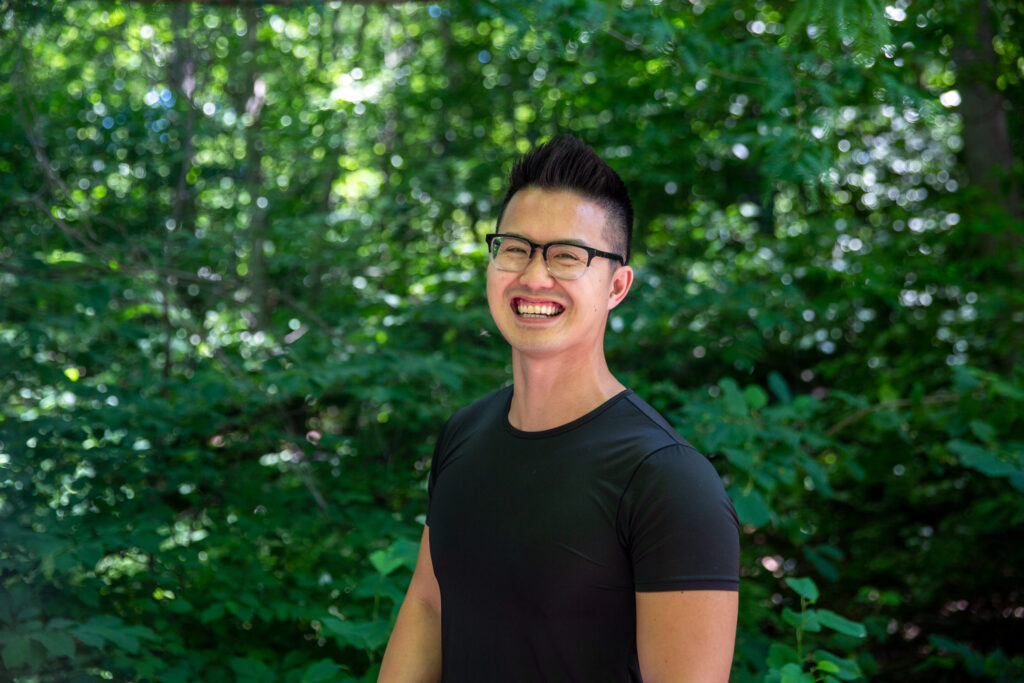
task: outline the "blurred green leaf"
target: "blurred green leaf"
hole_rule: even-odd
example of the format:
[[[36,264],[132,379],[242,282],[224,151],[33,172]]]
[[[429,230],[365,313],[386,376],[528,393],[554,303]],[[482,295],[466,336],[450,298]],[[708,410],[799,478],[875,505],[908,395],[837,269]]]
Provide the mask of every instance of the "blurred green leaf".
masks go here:
[[[814,581],[809,578],[803,578],[787,577],[785,580],[786,584],[800,596],[812,604],[816,602],[820,596],[818,589]]]

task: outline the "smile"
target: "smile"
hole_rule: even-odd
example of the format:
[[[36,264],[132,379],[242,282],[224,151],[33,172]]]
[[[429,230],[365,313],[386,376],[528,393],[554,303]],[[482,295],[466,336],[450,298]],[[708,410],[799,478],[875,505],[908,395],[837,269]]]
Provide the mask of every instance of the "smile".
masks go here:
[[[564,310],[563,306],[554,302],[535,303],[516,298],[512,303],[513,310],[521,317],[528,318],[552,318],[561,314]]]

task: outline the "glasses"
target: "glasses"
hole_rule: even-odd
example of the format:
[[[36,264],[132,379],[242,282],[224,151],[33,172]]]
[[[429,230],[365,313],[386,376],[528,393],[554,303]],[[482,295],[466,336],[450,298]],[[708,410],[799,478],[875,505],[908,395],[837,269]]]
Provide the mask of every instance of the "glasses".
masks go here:
[[[485,238],[489,251],[491,263],[500,271],[520,272],[526,269],[537,249],[541,250],[548,271],[555,279],[572,280],[580,278],[589,266],[594,257],[598,256],[624,263],[623,256],[576,244],[553,242],[545,244],[537,244],[521,237],[499,234],[488,234]]]

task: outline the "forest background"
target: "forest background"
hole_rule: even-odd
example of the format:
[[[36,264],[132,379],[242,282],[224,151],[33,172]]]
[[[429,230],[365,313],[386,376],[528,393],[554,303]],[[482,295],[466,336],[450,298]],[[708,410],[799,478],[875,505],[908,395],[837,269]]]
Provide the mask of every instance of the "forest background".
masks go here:
[[[509,354],[489,318],[482,290],[488,233],[512,157],[560,131],[591,143],[626,179],[637,207],[634,292],[611,318],[606,350],[613,370],[713,460],[743,521],[741,611],[733,679],[740,682],[1024,680],[1024,241],[1020,196],[1024,171],[1024,6],[1016,0],[735,0],[558,0],[546,2],[123,2],[0,0],[0,678],[24,681],[372,681],[412,565],[426,503],[425,483],[435,433],[453,410],[509,381]]]

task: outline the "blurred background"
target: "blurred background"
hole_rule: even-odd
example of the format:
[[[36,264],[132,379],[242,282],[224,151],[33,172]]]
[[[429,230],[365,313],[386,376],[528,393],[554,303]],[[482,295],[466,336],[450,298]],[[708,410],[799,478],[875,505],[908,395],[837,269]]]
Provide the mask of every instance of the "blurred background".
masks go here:
[[[483,291],[485,250],[512,158],[556,133],[573,133],[596,148],[627,181],[637,209],[634,290],[610,320],[607,347],[611,368],[715,463],[743,522],[741,612],[733,681],[1024,681],[1024,230],[1021,219],[1024,142],[1024,7],[1014,0],[736,0],[557,0],[545,2],[132,2],[0,0],[0,679],[25,681],[372,681],[413,564],[426,504],[426,477],[435,434],[454,409],[510,381],[509,353],[489,318]]]

